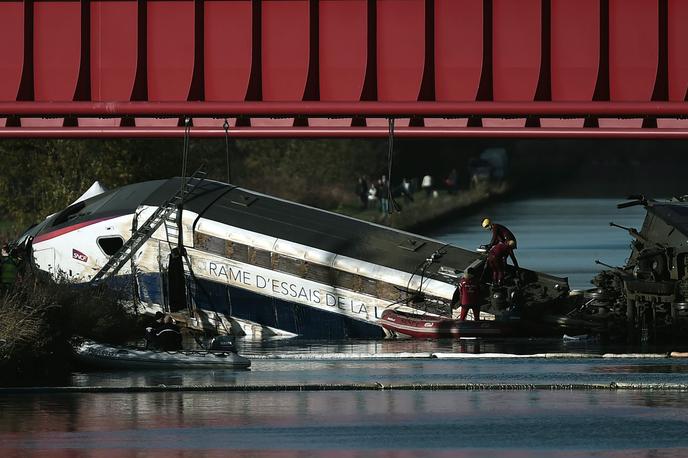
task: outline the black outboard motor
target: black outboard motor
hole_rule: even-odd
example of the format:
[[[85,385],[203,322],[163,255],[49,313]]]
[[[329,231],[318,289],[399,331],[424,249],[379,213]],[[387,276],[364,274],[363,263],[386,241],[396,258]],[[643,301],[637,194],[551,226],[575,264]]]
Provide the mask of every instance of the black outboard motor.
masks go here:
[[[237,353],[234,336],[221,335],[223,336],[219,336],[213,337],[210,341],[208,345],[208,350],[215,351],[229,352],[233,353]]]
[[[507,293],[507,289],[503,287],[494,287],[491,289],[490,300],[492,308],[498,310],[502,310],[506,309],[508,300]]]

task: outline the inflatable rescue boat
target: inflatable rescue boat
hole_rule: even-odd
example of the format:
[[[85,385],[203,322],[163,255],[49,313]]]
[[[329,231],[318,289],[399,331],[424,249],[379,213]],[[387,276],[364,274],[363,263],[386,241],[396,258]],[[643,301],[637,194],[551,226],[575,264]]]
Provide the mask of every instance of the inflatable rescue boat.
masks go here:
[[[140,370],[165,369],[246,369],[250,367],[251,363],[249,359],[231,351],[213,350],[189,350],[169,351],[123,346],[114,346],[86,340],[75,346],[75,354],[78,362],[88,366],[106,369]]]

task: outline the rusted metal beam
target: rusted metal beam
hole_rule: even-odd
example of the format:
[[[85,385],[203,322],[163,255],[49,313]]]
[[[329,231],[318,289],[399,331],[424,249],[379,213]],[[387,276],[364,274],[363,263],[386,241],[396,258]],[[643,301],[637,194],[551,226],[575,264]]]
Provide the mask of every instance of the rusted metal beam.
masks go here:
[[[68,116],[91,117],[121,117],[126,116],[149,117],[215,117],[219,118],[243,116],[248,117],[355,117],[463,117],[470,116],[493,117],[522,117],[526,116],[563,117],[607,116],[612,117],[665,117],[669,118],[688,117],[688,103],[682,102],[434,102],[333,102],[311,101],[285,102],[227,102],[190,101],[186,102],[0,102],[0,117],[18,116],[23,117],[59,117]]]
[[[406,138],[525,138],[544,139],[567,138],[629,139],[688,139],[688,129],[664,128],[659,129],[623,128],[513,128],[399,127],[394,130],[395,137]],[[0,139],[7,138],[179,138],[184,136],[185,130],[181,127],[33,127],[29,128],[7,127],[0,129]],[[236,127],[229,130],[229,136],[236,138],[385,138],[390,134],[387,128],[373,127]],[[192,127],[189,133],[192,138],[211,138],[224,137],[225,131],[221,128]]]

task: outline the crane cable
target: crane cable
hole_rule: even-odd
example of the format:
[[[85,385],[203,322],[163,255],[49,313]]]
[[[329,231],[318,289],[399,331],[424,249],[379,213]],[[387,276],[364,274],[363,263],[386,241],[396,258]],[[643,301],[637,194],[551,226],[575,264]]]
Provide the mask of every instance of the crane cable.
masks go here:
[[[228,134],[229,124],[227,118],[225,118],[223,126],[225,133],[225,143],[226,155],[227,177],[227,183],[230,184],[231,182],[231,175],[230,158],[229,143]]]
[[[191,120],[188,116],[184,120],[184,137],[183,142],[182,161],[181,178],[180,193],[182,205],[184,200],[184,193],[185,183],[187,171],[188,155],[189,155],[190,131]]]
[[[183,142],[180,198],[177,211],[177,227],[178,237],[177,244],[179,251],[179,255],[182,259],[182,263],[186,262],[191,280],[195,286],[200,285],[195,276],[192,265],[184,246],[183,239],[183,227],[182,223],[184,204],[184,191],[187,184],[187,176],[190,141],[191,117],[185,117],[184,122],[184,138]],[[190,317],[195,315],[198,319],[198,314],[194,300],[190,296],[190,285],[185,281],[185,290],[186,306]],[[165,228],[167,232],[166,224]]]
[[[229,147],[229,135],[228,137],[229,124],[226,117],[223,124],[223,128],[225,132],[225,145],[226,155],[227,177],[227,184],[231,184],[231,159]],[[226,289],[227,295],[227,317],[231,317],[232,311],[232,302],[230,290],[229,288]],[[217,323],[218,321],[224,329],[227,335],[231,335],[231,329],[228,329],[221,317],[219,315],[217,309],[215,311],[215,318]]]
[[[398,212],[401,211],[401,207],[396,201],[393,196],[392,187],[392,168],[394,148],[394,118],[388,118],[388,179],[387,183],[388,191],[388,199],[391,205],[389,206],[388,211],[390,214],[394,211]]]

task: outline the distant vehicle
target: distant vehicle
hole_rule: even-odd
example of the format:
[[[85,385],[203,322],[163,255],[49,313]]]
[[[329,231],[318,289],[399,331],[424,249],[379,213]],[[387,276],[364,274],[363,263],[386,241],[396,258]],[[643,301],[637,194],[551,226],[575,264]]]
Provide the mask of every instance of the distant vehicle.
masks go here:
[[[480,155],[480,159],[488,163],[490,167],[490,179],[493,181],[501,181],[507,176],[508,158],[505,148],[487,148]]]
[[[468,164],[471,187],[480,186],[492,182],[500,182],[504,180],[507,175],[508,163],[508,157],[505,148],[488,148],[482,152],[478,158],[471,159]]]
[[[490,163],[484,160],[475,158],[470,160],[469,161],[468,165],[470,177],[470,186],[473,188],[484,185],[488,184],[491,180],[492,171],[492,167]]]

